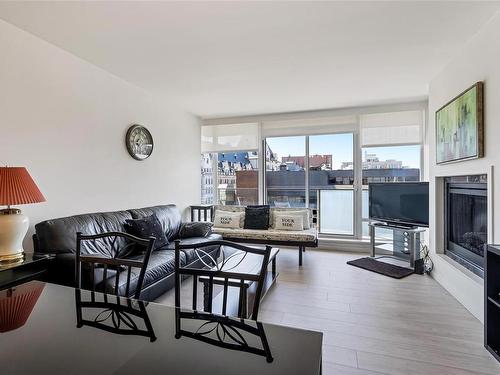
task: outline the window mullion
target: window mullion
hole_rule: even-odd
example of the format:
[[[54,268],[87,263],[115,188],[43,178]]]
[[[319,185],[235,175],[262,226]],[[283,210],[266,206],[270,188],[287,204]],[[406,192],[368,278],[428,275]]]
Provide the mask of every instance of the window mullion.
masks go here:
[[[305,158],[304,163],[305,175],[305,179],[304,183],[305,187],[305,207],[309,207],[309,136],[305,136]]]
[[[354,167],[354,214],[354,237],[358,239],[362,237],[362,151],[360,145],[360,141],[359,132],[353,132],[353,147],[354,153],[353,157],[354,161],[353,165]]]

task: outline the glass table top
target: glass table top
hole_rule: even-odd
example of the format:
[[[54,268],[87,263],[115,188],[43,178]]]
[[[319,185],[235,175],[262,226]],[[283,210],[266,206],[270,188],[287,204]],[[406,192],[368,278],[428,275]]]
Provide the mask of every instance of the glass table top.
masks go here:
[[[96,293],[35,281],[0,291],[0,318],[0,337],[0,361],[4,374],[30,374],[34,373],[65,374],[263,374],[319,374],[321,365],[322,333],[215,315]]]
[[[35,255],[31,253],[25,253],[23,258],[19,260],[15,261],[8,261],[0,262],[0,271],[5,270],[11,269],[17,267],[21,265],[25,265],[36,262],[43,261],[50,259],[50,255]]]

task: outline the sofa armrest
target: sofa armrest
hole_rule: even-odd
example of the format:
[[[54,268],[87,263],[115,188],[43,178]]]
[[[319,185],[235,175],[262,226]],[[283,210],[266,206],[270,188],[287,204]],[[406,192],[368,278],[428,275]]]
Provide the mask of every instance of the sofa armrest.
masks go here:
[[[71,287],[75,287],[75,264],[76,258],[75,254],[71,253],[62,253],[56,255],[54,260],[50,262],[48,280],[50,282]]]

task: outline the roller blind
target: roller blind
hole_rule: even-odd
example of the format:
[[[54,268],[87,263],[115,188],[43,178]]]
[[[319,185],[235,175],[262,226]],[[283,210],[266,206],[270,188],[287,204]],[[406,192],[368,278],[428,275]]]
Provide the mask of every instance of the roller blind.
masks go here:
[[[360,119],[361,147],[414,144],[422,142],[422,131],[424,119],[424,113],[420,110],[408,111],[361,115]]]
[[[222,152],[244,150],[257,150],[259,143],[259,128],[258,123],[243,123],[239,124],[209,125],[201,127],[201,150],[203,153],[208,152]]]
[[[333,133],[331,132],[352,131],[357,125],[357,120],[356,116],[350,115],[342,116],[319,118],[284,120],[278,121],[267,121],[262,123],[262,137],[283,136],[308,135]]]

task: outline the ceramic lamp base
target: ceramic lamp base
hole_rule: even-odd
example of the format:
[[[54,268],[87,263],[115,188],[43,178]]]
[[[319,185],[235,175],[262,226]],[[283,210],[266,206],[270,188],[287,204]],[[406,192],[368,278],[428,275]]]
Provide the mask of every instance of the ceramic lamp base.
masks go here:
[[[21,211],[17,209],[7,209],[3,210],[0,210],[0,262],[15,262],[21,260],[24,256],[23,241],[29,226],[29,219],[21,213]]]

